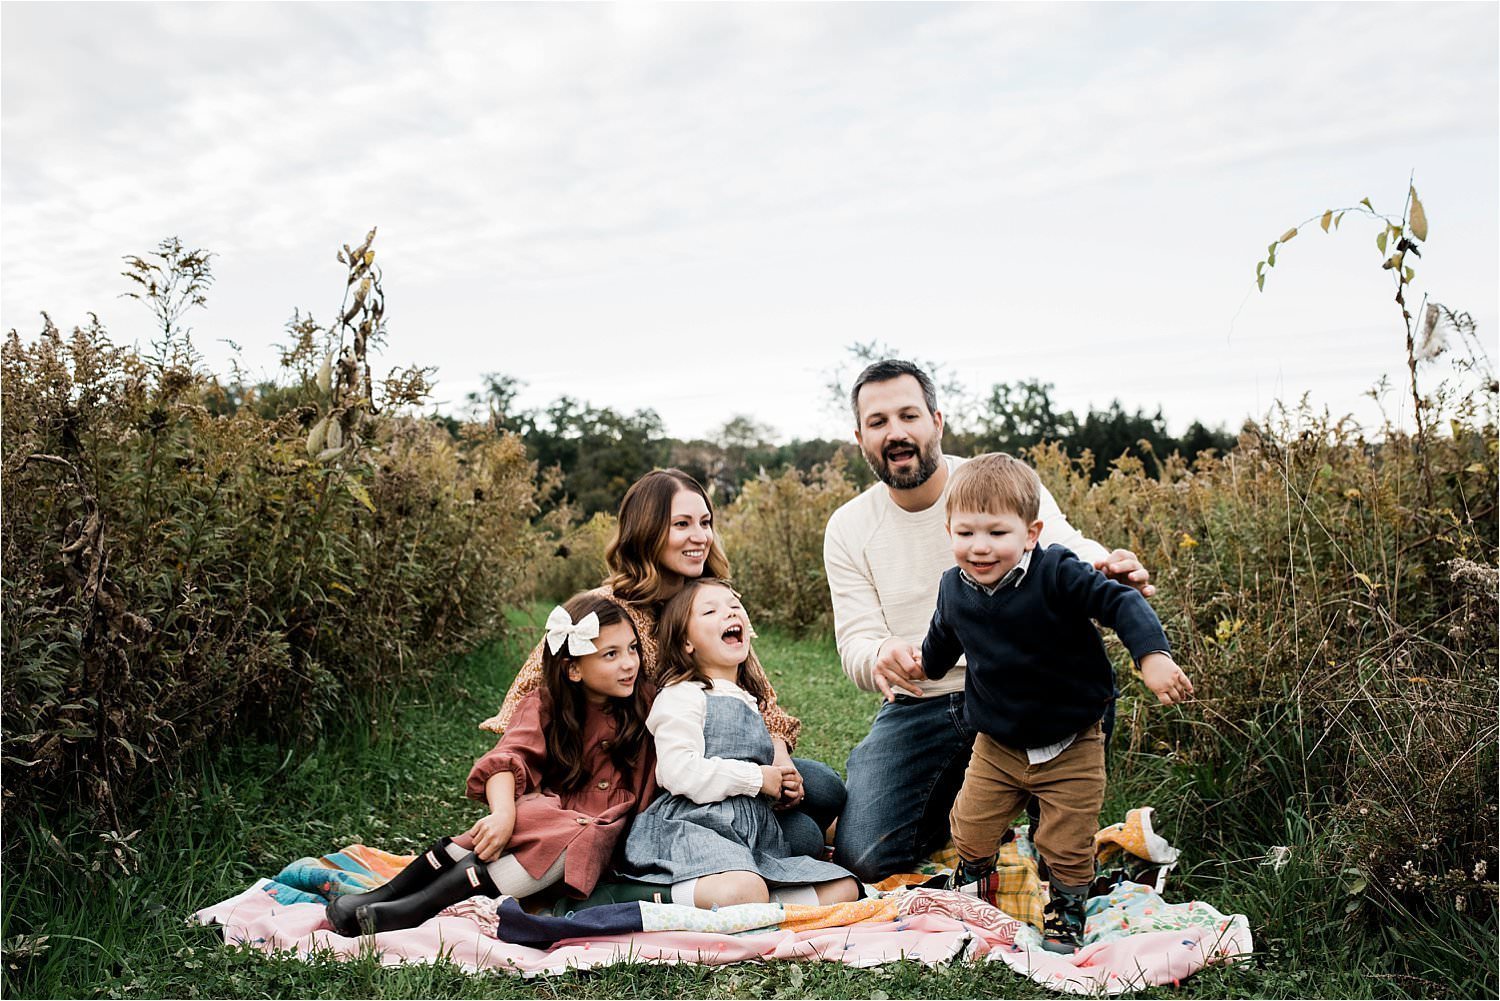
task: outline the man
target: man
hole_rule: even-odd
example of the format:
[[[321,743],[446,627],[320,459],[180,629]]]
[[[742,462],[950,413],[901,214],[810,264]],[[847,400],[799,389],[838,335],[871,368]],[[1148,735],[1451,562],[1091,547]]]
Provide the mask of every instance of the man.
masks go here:
[[[880,481],[833,513],[825,532],[825,567],[832,597],[837,645],[844,671],[858,687],[885,697],[868,736],[852,751],[847,764],[848,799],[835,834],[835,860],[868,883],[909,870],[949,840],[948,817],[963,778],[975,737],[964,719],[962,668],[950,672],[940,681],[926,680],[919,663],[920,646],[935,608],[939,579],[954,564],[952,547],[946,531],[944,501],[950,475],[963,460],[941,454],[943,420],[932,381],[920,368],[906,361],[888,360],[869,365],[857,378],[851,394],[858,444]],[[1038,516],[1044,523],[1039,545],[1062,544],[1113,578],[1132,585],[1148,597],[1154,593],[1148,573],[1129,550],[1107,551],[1072,528],[1044,487]]]

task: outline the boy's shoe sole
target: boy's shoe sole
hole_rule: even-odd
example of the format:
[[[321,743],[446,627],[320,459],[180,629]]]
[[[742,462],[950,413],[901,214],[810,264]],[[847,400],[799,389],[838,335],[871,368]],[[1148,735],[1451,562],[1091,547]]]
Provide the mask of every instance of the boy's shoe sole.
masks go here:
[[[1077,944],[1067,941],[1044,938],[1041,944],[1043,949],[1052,953],[1064,955],[1070,955],[1075,953],[1082,947],[1081,943]]]

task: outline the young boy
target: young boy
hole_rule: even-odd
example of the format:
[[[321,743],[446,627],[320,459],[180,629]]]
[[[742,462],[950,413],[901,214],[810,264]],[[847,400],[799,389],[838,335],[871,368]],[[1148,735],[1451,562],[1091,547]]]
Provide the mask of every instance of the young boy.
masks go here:
[[[957,565],[942,576],[935,612],[922,648],[922,665],[928,678],[941,678],[963,654],[967,660],[964,701],[966,722],[977,734],[961,790],[949,816],[953,840],[961,859],[950,885],[977,884],[976,892],[993,904],[995,853],[1004,835],[1031,795],[1041,803],[1035,846],[1051,872],[1051,899],[1046,909],[1045,944],[1051,951],[1072,952],[1081,945],[1087,889],[1094,875],[1093,844],[1106,781],[1101,720],[1114,695],[1114,671],[1091,619],[1112,627],[1138,663],[1146,685],[1167,705],[1191,696],[1192,684],[1172,659],[1160,622],[1143,597],[1130,587],[1112,581],[1059,545],[1037,550],[1040,481],[1032,468],[1004,453],[990,453],[967,461],[954,473],[947,499],[948,528]]]

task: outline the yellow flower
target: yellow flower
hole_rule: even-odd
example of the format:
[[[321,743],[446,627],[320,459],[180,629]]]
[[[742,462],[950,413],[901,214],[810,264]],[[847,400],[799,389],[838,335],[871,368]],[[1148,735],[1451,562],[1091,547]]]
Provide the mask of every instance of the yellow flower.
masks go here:
[[[1232,619],[1222,618],[1216,623],[1215,635],[1218,642],[1222,644],[1237,634],[1244,627],[1244,618],[1238,618]]]
[[[1183,532],[1180,539],[1179,547],[1185,549],[1192,549],[1199,545],[1198,541],[1192,537],[1189,533]]]

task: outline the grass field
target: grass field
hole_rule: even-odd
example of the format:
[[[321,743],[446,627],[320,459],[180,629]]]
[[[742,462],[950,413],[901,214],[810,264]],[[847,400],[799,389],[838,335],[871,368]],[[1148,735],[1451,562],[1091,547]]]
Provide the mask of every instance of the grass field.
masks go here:
[[[466,975],[450,965],[382,969],[372,958],[349,963],[279,958],[224,947],[218,930],[189,926],[185,916],[295,859],[358,841],[397,851],[414,850],[473,821],[473,808],[460,795],[471,760],[491,743],[473,724],[494,710],[536,629],[542,609],[513,615],[513,637],[456,662],[446,683],[398,698],[371,719],[353,720],[310,752],[290,754],[267,747],[226,748],[205,762],[201,781],[159,789],[141,833],[126,841],[57,830],[28,832],[4,863],[5,996],[14,997],[748,997],[1051,997],[997,964],[929,969],[905,963],[862,972],[833,963],[750,965],[722,968],[632,966],[530,981],[499,974]],[[1206,971],[1178,988],[1145,993],[1163,997],[1307,997],[1494,996],[1494,918],[1456,916],[1435,929],[1416,922],[1380,935],[1348,933],[1337,883],[1294,862],[1279,871],[1259,865],[1264,850],[1248,843],[1236,857],[1207,856],[1190,838],[1191,818],[1173,814],[1170,769],[1161,758],[1117,750],[1108,820],[1130,805],[1157,805],[1160,830],[1184,850],[1184,868],[1168,889],[1169,899],[1196,897],[1249,916],[1257,940],[1258,957],[1243,967]],[[793,640],[769,631],[756,643],[781,696],[806,725],[799,753],[841,765],[877,707],[844,679],[828,639]],[[1307,818],[1286,817],[1286,844],[1315,836]]]

